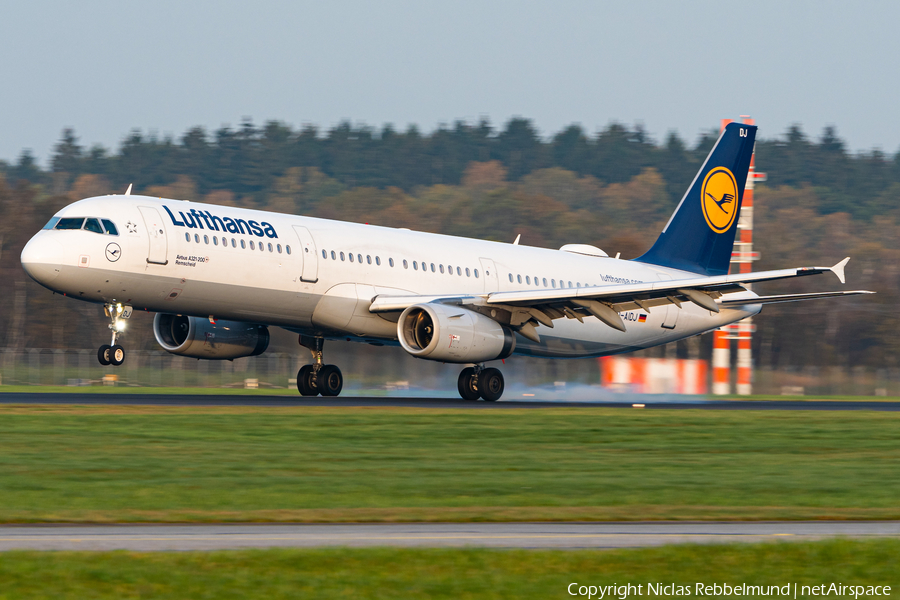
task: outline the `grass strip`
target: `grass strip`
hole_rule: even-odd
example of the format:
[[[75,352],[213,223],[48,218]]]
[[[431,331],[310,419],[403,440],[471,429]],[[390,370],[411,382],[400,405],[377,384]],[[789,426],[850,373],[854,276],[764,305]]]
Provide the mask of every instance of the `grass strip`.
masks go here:
[[[896,558],[900,553],[900,540],[832,540],[819,542],[668,546],[648,549],[563,551],[464,549],[285,549],[174,553],[98,552],[6,552],[0,561],[0,598],[5,600],[39,598],[250,598],[412,598],[494,599],[521,598],[571,598],[567,590],[571,583],[597,586],[630,584],[643,586],[641,596],[648,596],[647,583],[684,585],[696,596],[696,584],[780,586],[840,583],[847,585],[891,585],[893,597],[899,591]]]
[[[0,406],[0,522],[221,521],[346,521],[748,519],[898,519],[900,451],[896,435],[900,414],[875,412],[707,411],[629,411],[595,408],[482,411],[365,408],[12,406]]]

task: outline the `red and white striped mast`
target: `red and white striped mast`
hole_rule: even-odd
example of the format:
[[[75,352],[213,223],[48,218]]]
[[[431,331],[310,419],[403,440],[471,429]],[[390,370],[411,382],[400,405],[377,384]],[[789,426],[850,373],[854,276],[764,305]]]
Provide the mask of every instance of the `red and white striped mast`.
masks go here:
[[[736,339],[738,343],[737,368],[737,395],[748,395],[752,394],[752,334],[755,328],[751,317],[716,330],[714,334],[714,343],[712,359],[713,367],[713,383],[712,390],[714,395],[726,395],[731,392],[730,377],[731,349],[730,340]],[[766,180],[766,174],[755,172],[755,147],[749,168],[738,225],[739,234],[736,238],[732,254],[730,272],[734,271],[737,264],[737,273],[750,273],[752,262],[759,260],[760,254],[754,251],[752,245],[754,194],[754,182]],[[742,123],[753,126],[754,120],[747,115],[741,115]],[[733,120],[723,119],[721,123],[722,130]]]

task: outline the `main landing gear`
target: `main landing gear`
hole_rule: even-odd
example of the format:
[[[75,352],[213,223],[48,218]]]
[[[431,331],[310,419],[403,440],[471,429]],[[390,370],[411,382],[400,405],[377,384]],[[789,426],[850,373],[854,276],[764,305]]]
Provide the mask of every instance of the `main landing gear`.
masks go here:
[[[120,304],[108,303],[104,305],[104,314],[112,320],[108,327],[112,333],[110,345],[103,344],[98,350],[97,356],[101,365],[106,365],[119,366],[124,362],[125,356],[125,351],[123,347],[117,343],[117,338],[125,331],[125,320],[131,317],[133,307]]]
[[[502,396],[504,389],[504,379],[502,374],[497,368],[485,368],[481,364],[474,367],[466,367],[460,374],[458,380],[458,391],[463,399],[473,401],[481,398],[487,401],[496,401]]]
[[[343,382],[342,373],[336,365],[323,365],[323,353],[324,339],[320,337],[310,337],[300,335],[299,343],[310,350],[316,363],[303,366],[297,374],[297,383],[298,391],[304,396],[315,396],[320,394],[324,396],[338,396],[342,390]]]

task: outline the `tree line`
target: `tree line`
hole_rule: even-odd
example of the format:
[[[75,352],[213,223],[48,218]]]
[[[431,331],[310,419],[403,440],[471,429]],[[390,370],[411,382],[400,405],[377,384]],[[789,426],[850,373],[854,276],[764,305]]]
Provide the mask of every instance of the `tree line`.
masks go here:
[[[114,153],[102,146],[82,147],[73,129],[64,130],[45,171],[39,167],[33,155],[26,149],[12,165],[0,161],[0,170],[11,183],[21,179],[44,185],[57,193],[65,191],[80,174],[98,175],[118,190],[133,182],[137,188],[172,185],[182,175],[190,177],[201,195],[224,189],[247,203],[263,204],[279,179],[293,167],[311,167],[346,187],[398,188],[409,193],[422,186],[459,185],[470,162],[499,161],[512,182],[538,170],[556,167],[609,184],[627,182],[649,167],[662,175],[669,197],[680,197],[717,137],[717,130],[706,131],[692,146],[671,131],[660,144],[651,139],[640,125],[631,128],[615,122],[592,135],[575,123],[545,140],[529,119],[512,118],[498,131],[486,119],[475,123],[459,121],[424,135],[414,125],[401,132],[388,124],[380,129],[344,122],[324,131],[311,124],[296,129],[276,120],[258,126],[248,119],[235,128],[224,126],[210,133],[201,127],[190,128],[177,140],[135,130],[128,134]],[[883,212],[900,189],[900,152],[891,157],[878,150],[851,154],[833,127],[826,127],[817,139],[811,139],[796,124],[779,137],[757,141],[758,169],[770,175],[770,185],[815,186],[821,201],[821,213],[847,212],[855,217],[868,218]]]
[[[0,305],[0,328],[10,345],[25,347],[96,347],[108,335],[97,307],[56,299],[27,278],[17,260],[24,243],[61,207],[80,198],[122,191],[134,181],[135,193],[300,214],[511,242],[520,233],[525,245],[557,247],[565,243],[589,243],[633,259],[650,247],[716,139],[714,130],[689,147],[672,133],[663,144],[655,144],[641,129],[612,125],[591,138],[575,125],[543,142],[530,122],[516,118],[496,133],[485,120],[475,125],[462,123],[421,136],[413,127],[403,133],[342,125],[322,135],[311,126],[296,131],[275,122],[258,129],[248,122],[234,132],[224,128],[211,137],[196,127],[176,142],[133,132],[116,154],[80,147],[73,131],[65,131],[46,172],[23,155],[15,165],[0,165],[0,274],[11,291]],[[754,270],[806,265],[831,265],[849,254],[848,287],[876,289],[878,296],[767,306],[758,320],[753,352],[757,363],[774,367],[820,365],[895,367],[899,356],[897,303],[900,297],[900,188],[897,161],[877,153],[851,154],[830,128],[815,142],[793,127],[781,139],[757,142],[757,168],[768,173],[768,182],[757,187],[755,242],[762,255]],[[825,276],[758,287],[763,294],[842,288],[838,282]],[[141,335],[140,345],[153,348],[152,335]]]

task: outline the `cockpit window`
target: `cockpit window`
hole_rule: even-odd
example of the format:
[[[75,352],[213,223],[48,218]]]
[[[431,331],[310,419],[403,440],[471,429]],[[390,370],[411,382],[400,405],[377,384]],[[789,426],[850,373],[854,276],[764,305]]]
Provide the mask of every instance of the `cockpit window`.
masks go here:
[[[106,219],[102,219],[102,223],[104,227],[106,234],[113,235],[118,235],[117,229],[114,223],[110,220]]]
[[[76,230],[81,229],[85,219],[83,218],[60,218],[56,225],[55,229],[60,230]]]
[[[87,218],[84,227],[85,230],[93,232],[102,234],[103,230],[98,219],[94,218]]]
[[[54,229],[56,225],[60,219],[59,217],[52,217],[48,223],[42,228],[45,230],[49,230]]]

